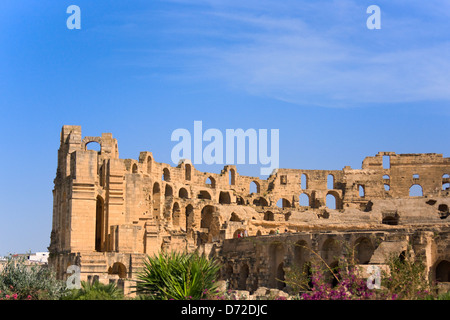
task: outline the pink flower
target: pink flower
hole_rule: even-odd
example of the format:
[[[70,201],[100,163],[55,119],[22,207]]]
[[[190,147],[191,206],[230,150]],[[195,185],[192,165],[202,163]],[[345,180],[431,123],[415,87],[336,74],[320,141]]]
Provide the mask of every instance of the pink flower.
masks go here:
[[[33,299],[32,298],[31,295],[28,295],[27,298],[29,300]]]
[[[17,293],[14,293],[13,297],[16,301],[17,299],[17,295],[18,297]]]
[[[4,296],[8,299],[11,297],[8,295]]]

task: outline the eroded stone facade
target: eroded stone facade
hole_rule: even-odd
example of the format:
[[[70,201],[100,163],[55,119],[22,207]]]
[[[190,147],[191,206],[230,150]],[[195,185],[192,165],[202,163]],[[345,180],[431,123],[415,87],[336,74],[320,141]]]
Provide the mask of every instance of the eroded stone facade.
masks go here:
[[[82,137],[81,126],[63,126],[61,133],[61,143],[58,152],[58,164],[53,193],[54,202],[49,264],[54,267],[59,278],[67,278],[67,266],[74,264],[81,266],[82,280],[115,281],[127,287],[126,279],[133,279],[141,266],[143,257],[164,250],[196,250],[220,257],[224,261],[223,278],[229,280],[233,288],[255,290],[258,286],[275,287],[284,286],[277,280],[295,265],[302,265],[310,258],[295,245],[299,243],[319,253],[327,260],[341,253],[341,243],[358,244],[360,264],[382,264],[385,253],[405,250],[405,243],[411,244],[414,251],[425,255],[429,271],[440,281],[449,282],[450,270],[449,214],[450,158],[445,158],[440,154],[396,154],[392,152],[381,152],[374,156],[365,158],[360,169],[322,170],[278,169],[266,179],[239,175],[234,165],[226,165],[220,173],[199,172],[189,160],[182,161],[175,167],[165,163],[156,162],[151,152],[141,152],[138,159],[120,159],[117,140],[109,133],[104,133],[99,137]],[[100,151],[88,150],[89,143],[100,144]]]

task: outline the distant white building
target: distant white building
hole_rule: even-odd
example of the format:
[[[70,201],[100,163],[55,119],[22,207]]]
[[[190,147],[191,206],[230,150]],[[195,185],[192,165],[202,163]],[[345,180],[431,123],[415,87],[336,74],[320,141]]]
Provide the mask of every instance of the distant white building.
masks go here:
[[[28,260],[31,262],[46,263],[47,263],[48,258],[49,254],[49,252],[35,252],[37,253],[32,253],[28,256]]]

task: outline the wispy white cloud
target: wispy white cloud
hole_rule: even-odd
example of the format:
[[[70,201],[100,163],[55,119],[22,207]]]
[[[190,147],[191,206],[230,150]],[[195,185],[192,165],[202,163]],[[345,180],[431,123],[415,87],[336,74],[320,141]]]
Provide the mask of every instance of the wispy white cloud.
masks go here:
[[[355,1],[256,1],[250,0],[242,2],[203,0],[194,2],[198,6],[194,10],[176,14],[178,21],[164,30],[173,34],[182,34],[195,40],[191,43],[167,48],[167,52],[186,70],[195,65],[195,76],[216,78],[235,88],[257,95],[262,95],[302,105],[318,105],[330,107],[349,107],[388,103],[402,103],[439,100],[450,101],[450,40],[446,31],[450,26],[449,21],[439,14],[439,5],[434,1],[414,5],[405,1],[395,5],[386,3],[382,6],[382,30],[368,30],[365,25],[367,17],[366,4]],[[421,11],[425,17],[436,17],[435,22],[430,22],[420,15]],[[181,0],[172,0],[172,2],[193,3]]]

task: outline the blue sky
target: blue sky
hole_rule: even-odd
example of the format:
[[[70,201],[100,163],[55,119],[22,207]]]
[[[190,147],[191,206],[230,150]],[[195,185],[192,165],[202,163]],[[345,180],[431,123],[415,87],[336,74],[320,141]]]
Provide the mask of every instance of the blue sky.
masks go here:
[[[193,130],[194,120],[202,120],[204,128],[231,129],[244,128],[280,129],[280,168],[327,169],[360,168],[363,159],[380,151],[393,151],[399,153],[441,152],[447,158],[449,144],[446,129],[450,116],[450,1],[327,1],[273,0],[219,1],[211,0],[133,1],[101,0],[92,1],[2,0],[0,4],[0,104],[1,116],[0,137],[1,163],[0,210],[0,255],[11,252],[46,251],[51,231],[53,180],[55,176],[61,126],[67,124],[82,125],[83,135],[95,136],[109,131],[118,139],[120,158],[138,158],[139,151],[151,151],[159,162],[171,163],[171,133],[178,128]],[[381,8],[381,30],[370,30],[366,27],[367,7],[374,4]],[[66,8],[73,3],[81,8],[81,30],[68,30]],[[240,174],[258,176],[259,166],[238,166]],[[222,166],[196,166],[201,171],[219,172]]]

